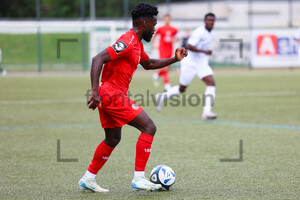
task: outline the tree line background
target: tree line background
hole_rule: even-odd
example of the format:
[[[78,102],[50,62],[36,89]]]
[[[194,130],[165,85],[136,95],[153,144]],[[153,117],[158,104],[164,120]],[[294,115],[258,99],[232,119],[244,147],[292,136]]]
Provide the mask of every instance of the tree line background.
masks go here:
[[[40,17],[45,19],[58,18],[67,18],[76,19],[81,18],[81,0],[40,0]],[[0,0],[0,19],[31,18],[36,18],[36,0]],[[124,17],[124,10],[123,6],[124,2],[123,0],[95,0],[96,14],[96,18],[117,18]],[[145,2],[154,5],[161,3],[166,3],[166,0],[127,0],[128,4],[128,15],[130,15],[130,11],[134,6],[140,2]],[[90,15],[90,0],[85,0],[85,16],[87,19]],[[173,2],[185,1],[183,0],[170,0]]]

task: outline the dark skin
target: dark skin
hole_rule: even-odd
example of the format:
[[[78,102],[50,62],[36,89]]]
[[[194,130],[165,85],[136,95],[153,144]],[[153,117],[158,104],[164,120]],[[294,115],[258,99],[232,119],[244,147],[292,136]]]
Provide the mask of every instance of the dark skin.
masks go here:
[[[102,69],[104,64],[111,61],[110,55],[107,50],[104,50],[101,52],[92,59],[91,73],[90,73],[92,89],[88,104],[89,104],[89,108],[94,110],[98,106],[99,102],[101,105],[101,98],[98,93],[99,79]],[[183,48],[177,48],[175,52],[175,56],[171,58],[167,59],[149,59],[141,64],[145,70],[150,70],[159,69],[172,64],[176,62],[180,61],[187,56],[187,51]],[[156,131],[156,127],[154,123],[144,110],[135,118],[127,124],[136,128],[142,132],[150,135],[154,136]],[[143,18],[133,21],[133,27],[132,29],[136,34],[140,42],[143,38],[143,32],[151,32],[153,36],[155,30],[155,26],[157,23],[157,17],[153,16],[152,18]],[[114,147],[120,142],[121,138],[121,127],[116,127],[112,128],[105,128],[105,137],[104,141],[108,146]]]
[[[205,20],[205,27],[209,32],[213,29],[215,20],[215,17],[211,16],[207,16]],[[210,50],[203,50],[199,49],[192,45],[188,44],[187,47],[187,49],[194,52],[203,53],[207,55],[211,55],[212,53],[212,51]],[[210,75],[203,78],[202,79],[207,86],[215,86],[215,82],[213,77],[214,76]],[[180,83],[180,87],[179,89],[181,93],[185,92],[187,86],[181,85]]]

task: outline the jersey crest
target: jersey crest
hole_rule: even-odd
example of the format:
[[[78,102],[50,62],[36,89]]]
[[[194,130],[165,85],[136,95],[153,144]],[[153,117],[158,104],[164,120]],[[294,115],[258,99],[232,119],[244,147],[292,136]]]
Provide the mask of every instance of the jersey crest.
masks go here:
[[[113,45],[112,48],[117,52],[115,53],[119,53],[122,52],[125,48],[126,50],[127,46],[124,42],[120,41],[119,41]]]

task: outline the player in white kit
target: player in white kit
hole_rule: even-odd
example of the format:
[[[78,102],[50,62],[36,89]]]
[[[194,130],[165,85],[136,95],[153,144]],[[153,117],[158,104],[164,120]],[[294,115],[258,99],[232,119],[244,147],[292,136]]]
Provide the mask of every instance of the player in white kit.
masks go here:
[[[209,64],[209,55],[212,55],[211,46],[215,35],[213,30],[215,19],[215,15],[211,13],[206,14],[204,19],[205,25],[201,26],[194,30],[190,37],[188,41],[187,47],[188,51],[188,56],[181,62],[180,75],[179,85],[173,87],[164,93],[160,93],[156,95],[156,103],[157,101],[156,109],[160,112],[164,101],[167,99],[184,92],[193,79],[196,75],[205,82],[206,86],[205,94],[203,99],[204,103],[203,108],[202,119],[206,120],[213,119],[217,119],[217,114],[213,113],[211,110],[215,97],[215,92],[216,88],[215,83],[213,76],[213,71]]]

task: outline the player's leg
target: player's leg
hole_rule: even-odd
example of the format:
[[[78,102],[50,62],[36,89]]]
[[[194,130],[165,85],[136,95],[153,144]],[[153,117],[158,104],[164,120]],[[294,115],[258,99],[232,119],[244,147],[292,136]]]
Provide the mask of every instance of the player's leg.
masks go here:
[[[94,192],[108,192],[108,190],[100,187],[97,183],[95,179],[96,175],[99,171],[104,165],[108,159],[115,147],[120,142],[121,138],[121,127],[116,127],[112,128],[105,128],[105,139],[100,143],[96,149],[92,160],[85,174],[79,182],[79,187],[82,189],[86,189],[90,190]]]
[[[158,71],[158,77],[162,77],[164,85],[164,88],[166,91],[170,89],[171,87],[170,83],[169,76],[168,72],[171,66],[170,64],[169,66],[167,66],[163,68]],[[172,49],[169,50],[162,48],[159,49],[160,55],[160,59],[172,58],[170,57],[172,57],[172,53],[173,53]]]
[[[170,81],[169,78],[169,71],[171,67],[171,65],[168,65],[170,66],[165,66],[167,67],[163,68],[165,71],[164,75],[163,73],[163,77],[164,87],[165,91],[169,90],[171,87]],[[163,58],[171,58],[172,56],[173,50],[171,49],[166,50],[162,51],[164,52]]]
[[[153,83],[154,87],[158,87],[159,85],[159,78],[163,76],[164,72],[165,73],[163,68],[161,69],[160,69],[156,72],[153,74]],[[159,53],[159,59],[163,59],[164,57],[163,50],[160,48],[158,49]]]
[[[159,85],[159,72],[155,72],[153,75],[153,83],[154,87],[158,87]]]
[[[209,63],[208,59],[202,59],[198,66],[197,67],[197,75],[206,85],[205,94],[204,92],[203,101],[203,106],[202,119],[205,120],[217,119],[217,114],[213,113],[211,110],[215,100],[216,86],[213,75],[214,74],[212,69],[209,65]]]
[[[95,152],[91,163],[88,169],[88,171],[95,175],[97,174],[100,169],[101,169],[108,159],[110,155],[121,139],[121,127],[116,127],[112,128],[105,128],[105,139],[100,143]]]
[[[215,119],[217,118],[217,114],[216,114],[211,111],[212,107],[214,104],[216,93],[216,85],[214,80],[213,75],[209,75],[202,78],[202,79],[206,85],[205,93],[203,97],[204,97],[203,102],[203,112],[202,117],[204,120]]]
[[[6,70],[2,68],[1,63],[0,64],[0,71],[2,74],[2,76],[6,76],[7,72]]]
[[[161,75],[163,79],[164,85],[164,87],[165,91],[169,90],[171,87],[169,77],[169,70],[171,66],[166,66],[166,67],[162,69],[162,71]]]
[[[163,78],[164,88],[166,90],[170,89],[171,87],[169,79],[168,71],[171,66],[167,66],[166,68],[161,69],[156,73],[153,74],[153,85],[156,87],[160,86],[159,85],[159,77],[162,77]]]
[[[163,187],[159,184],[154,184],[148,180],[145,176],[145,169],[148,159],[150,155],[152,142],[156,131],[156,127],[154,123],[150,118],[144,110],[140,114],[127,124],[134,127],[141,131],[141,133],[136,144],[136,149],[135,168],[134,177],[131,184],[133,190],[159,190]]]
[[[182,64],[180,70],[181,71],[179,81],[180,85],[178,85],[174,86],[167,91],[163,93],[160,93],[156,94],[156,100],[155,104],[156,110],[160,112],[162,108],[162,106],[164,102],[165,101],[173,96],[179,95],[181,93],[185,92],[185,91],[187,87],[191,82],[195,76],[196,75],[196,71],[194,67],[186,64]]]

